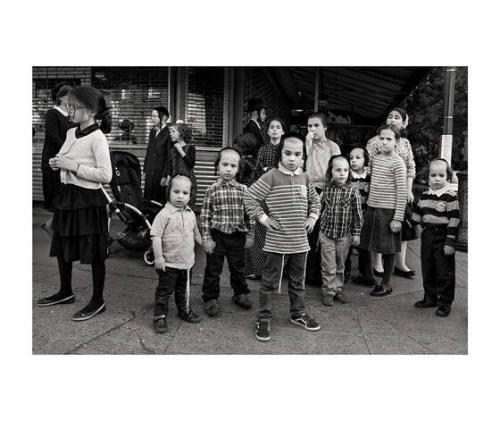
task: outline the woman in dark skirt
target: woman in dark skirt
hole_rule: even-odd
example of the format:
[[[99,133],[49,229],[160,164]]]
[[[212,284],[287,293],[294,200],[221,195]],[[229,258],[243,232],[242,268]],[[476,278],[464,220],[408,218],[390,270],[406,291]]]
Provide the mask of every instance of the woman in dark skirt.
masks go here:
[[[106,206],[107,202],[102,189],[102,183],[109,183],[113,177],[107,140],[96,121],[101,119],[106,125],[110,122],[102,117],[107,112],[104,98],[97,89],[83,85],[72,90],[69,96],[69,113],[71,120],[80,127],[68,130],[66,140],[57,155],[49,160],[49,164],[54,171],[60,170],[61,187],[57,196],[53,202],[54,208],[53,233],[50,255],[57,257],[60,277],[60,288],[57,294],[38,300],[37,304],[42,307],[60,304],[71,304],[76,300],[72,291],[72,261],[79,261],[92,266],[93,294],[89,303],[82,309],[73,315],[72,320],[81,321],[89,319],[106,310],[103,295],[105,275],[105,262],[107,247],[108,224]]]
[[[68,112],[68,95],[72,88],[72,86],[61,84],[54,88],[51,92],[52,99],[55,104],[53,108],[48,110],[45,116],[45,137],[41,159],[42,183],[44,199],[44,208],[52,213],[54,212],[53,201],[58,192],[61,183],[59,171],[53,171],[49,164],[49,159],[53,158],[59,151],[65,140],[68,129],[73,126],[69,119]],[[51,233],[52,216],[41,227]]]
[[[150,133],[146,155],[144,162],[144,175],[145,179],[144,192],[144,198],[147,200],[153,200],[162,204],[166,203],[166,188],[168,175],[170,174],[170,155],[172,147],[172,143],[167,123],[169,119],[169,111],[164,107],[160,106],[152,109],[151,119],[154,126]]]

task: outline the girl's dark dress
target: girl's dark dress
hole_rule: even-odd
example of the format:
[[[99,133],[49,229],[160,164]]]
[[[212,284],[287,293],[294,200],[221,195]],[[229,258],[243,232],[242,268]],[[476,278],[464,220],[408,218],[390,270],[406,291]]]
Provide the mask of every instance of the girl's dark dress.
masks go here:
[[[194,167],[196,162],[196,150],[194,145],[190,144],[185,144],[182,148],[186,156],[182,157],[174,146],[171,148],[171,176],[182,174],[188,176],[191,181],[191,197],[188,205],[193,209],[196,201],[197,187],[197,183],[194,171]]]
[[[170,173],[170,158],[172,143],[168,127],[166,126],[157,133],[156,127],[150,131],[148,146],[144,163],[145,182],[144,189],[144,198],[147,200],[153,200],[163,204],[167,201],[165,194],[166,188],[161,186],[160,182],[163,177],[167,177]]]
[[[70,121],[68,117],[63,115],[58,109],[54,108],[48,110],[45,116],[45,139],[42,152],[41,164],[42,176],[42,183],[44,199],[44,208],[54,213],[53,202],[61,186],[59,170],[53,171],[49,165],[49,159],[53,158],[59,151],[65,141],[67,130],[74,126]]]

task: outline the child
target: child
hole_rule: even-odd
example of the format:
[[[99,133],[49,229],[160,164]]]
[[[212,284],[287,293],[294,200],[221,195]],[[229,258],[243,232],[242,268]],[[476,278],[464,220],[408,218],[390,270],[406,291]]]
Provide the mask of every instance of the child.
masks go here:
[[[368,207],[361,233],[360,247],[369,251],[382,254],[384,271],[382,280],[377,278],[376,285],[370,293],[373,296],[384,296],[392,293],[391,278],[395,262],[395,253],[401,249],[401,225],[403,220],[406,201],[406,169],[403,161],[395,151],[397,139],[401,136],[399,130],[395,125],[383,125],[378,130],[380,141],[380,154],[374,156],[370,162],[371,174],[370,190],[367,202]],[[369,277],[373,279],[373,268],[369,267]]]
[[[308,116],[308,132],[305,143],[306,149],[306,172],[315,187],[318,194],[320,194],[325,184],[325,176],[329,161],[332,156],[341,154],[339,146],[331,140],[326,138],[326,133],[327,127],[325,114],[321,113],[314,113]],[[316,285],[321,277],[319,269],[321,264],[320,254],[317,250],[319,231],[319,226],[317,225],[308,237],[310,248],[307,258],[307,263],[306,282]]]
[[[263,169],[264,172],[266,172],[273,168],[277,167],[279,161],[278,148],[281,138],[284,133],[284,123],[282,119],[278,117],[274,117],[269,121],[268,130],[268,135],[270,139],[270,142],[260,148],[257,155],[257,160]]]
[[[257,140],[253,134],[249,133],[243,133],[236,137],[234,144],[236,149],[241,153],[242,157],[240,168],[238,175],[238,181],[248,187],[254,183],[264,172],[262,168],[258,162],[256,157],[257,153]]]
[[[279,149],[281,158],[278,168],[274,168],[262,176],[255,184],[251,186],[245,196],[245,203],[252,218],[257,220],[267,228],[264,250],[267,254],[259,296],[259,309],[256,325],[256,339],[267,342],[270,338],[270,328],[272,301],[272,292],[278,283],[278,292],[280,292],[283,272],[287,267],[289,276],[288,291],[290,302],[291,322],[311,331],[320,330],[320,325],[306,313],[304,304],[305,288],[304,272],[309,245],[306,234],[312,230],[319,215],[319,199],[309,178],[302,170],[299,165],[303,158],[304,143],[300,135],[291,133],[282,138]],[[264,200],[268,210],[267,215],[262,206]]]
[[[102,190],[102,183],[110,183],[112,176],[112,171],[108,143],[103,131],[107,131],[104,126],[100,128],[96,121],[103,118],[106,108],[106,102],[100,91],[88,86],[80,86],[70,91],[68,108],[70,119],[80,127],[69,129],[65,141],[57,155],[49,160],[49,164],[53,170],[60,170],[61,187],[53,202],[54,207],[53,234],[50,252],[50,256],[57,256],[60,278],[60,290],[55,294],[37,301],[38,306],[50,306],[58,304],[70,304],[76,302],[72,289],[72,262],[77,260],[92,267],[93,293],[88,305],[73,315],[72,321],[85,321],[103,312],[106,308],[103,296],[105,277],[105,260],[107,256],[108,217],[106,207],[107,201]]]
[[[202,290],[203,294],[202,298],[205,304],[205,312],[211,317],[217,316],[220,310],[218,301],[220,289],[220,275],[223,269],[224,257],[227,259],[230,272],[230,283],[234,292],[233,303],[245,309],[251,309],[251,303],[248,298],[249,290],[245,279],[244,250],[253,244],[253,223],[246,214],[243,197],[247,187],[234,180],[240,168],[241,162],[241,155],[235,148],[225,147],[219,153],[216,159],[215,168],[219,175],[219,179],[207,189],[200,215],[200,222],[204,249],[206,253],[206,265]]]
[[[325,187],[322,197],[324,209],[321,215],[319,239],[321,248],[322,298],[322,303],[326,306],[332,306],[334,300],[340,303],[346,303],[342,288],[344,284],[344,263],[351,244],[351,235],[353,247],[359,245],[362,220],[360,193],[350,182],[350,172],[348,160],[342,156],[335,156],[330,159],[327,170]]]
[[[370,177],[368,173],[369,156],[367,151],[364,148],[356,147],[350,151],[350,166],[351,184],[359,191],[363,215],[363,217],[367,209],[367,201],[369,189]],[[361,275],[355,278],[354,277],[354,282],[365,284],[371,286],[374,284],[374,279],[369,279],[369,271],[368,269],[371,264],[371,255],[364,250],[357,247],[358,253],[358,269]],[[350,258],[354,247],[351,247],[345,263],[345,274],[344,279],[347,283],[351,269],[351,262]]]
[[[450,313],[455,291],[455,259],[454,254],[460,216],[457,195],[449,186],[453,173],[446,160],[442,159],[433,159],[429,167],[429,179],[430,189],[423,194],[414,209],[412,221],[417,227],[417,231],[421,236],[421,255],[424,295],[423,299],[414,304],[418,308],[438,307],[434,314],[441,317],[447,317]]]
[[[194,251],[195,241],[201,245],[202,241],[196,223],[196,216],[188,205],[192,188],[190,179],[184,175],[176,175],[170,180],[166,194],[168,200],[164,207],[156,216],[152,225],[151,234],[155,259],[155,267],[159,277],[159,283],[155,293],[154,326],[156,333],[165,333],[167,329],[168,302],[172,294],[174,295],[179,317],[183,320],[193,324],[201,321],[200,317],[191,310],[189,302],[190,296],[190,282],[195,255]]]
[[[196,150],[195,145],[191,144],[192,136],[191,130],[187,124],[180,122],[182,123],[177,123],[169,128],[173,146],[171,152],[171,163],[170,168],[172,177],[179,174],[187,175],[191,181],[191,189],[189,205],[192,209],[195,205],[197,189],[197,183],[194,168],[196,161]]]

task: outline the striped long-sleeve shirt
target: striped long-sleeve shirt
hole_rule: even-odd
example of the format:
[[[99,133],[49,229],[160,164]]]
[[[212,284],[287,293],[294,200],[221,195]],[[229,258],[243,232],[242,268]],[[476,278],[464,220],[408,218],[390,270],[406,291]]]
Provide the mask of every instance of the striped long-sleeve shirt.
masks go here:
[[[251,217],[263,222],[268,216],[273,218],[279,222],[282,227],[278,230],[267,229],[266,238],[263,250],[269,252],[289,254],[309,251],[309,247],[306,230],[304,225],[307,217],[315,221],[319,218],[319,198],[309,177],[300,168],[294,172],[287,171],[280,163],[279,168],[274,168],[265,174],[246,191],[245,198],[245,205]],[[267,216],[262,206],[263,201],[270,210]]]
[[[370,188],[367,203],[369,207],[388,209],[394,209],[395,211],[393,219],[398,221],[403,222],[407,196],[406,173],[405,165],[402,159],[398,155],[394,154],[390,156],[380,155],[375,155],[370,162],[371,173]]]
[[[412,149],[411,145],[408,139],[404,138],[400,138],[397,142],[395,151],[402,159],[406,167],[407,173],[407,178],[415,178],[416,174],[416,166]],[[381,143],[378,135],[369,140],[366,146],[367,151],[371,160],[376,155],[380,154],[380,147]]]
[[[449,188],[449,185],[443,188],[436,192],[430,189],[422,194],[419,201],[414,207],[412,215],[412,223],[415,225],[420,224],[424,227],[432,227],[438,226],[447,227],[447,234],[445,244],[455,247],[458,231],[458,227],[460,220],[458,197],[456,192]]]

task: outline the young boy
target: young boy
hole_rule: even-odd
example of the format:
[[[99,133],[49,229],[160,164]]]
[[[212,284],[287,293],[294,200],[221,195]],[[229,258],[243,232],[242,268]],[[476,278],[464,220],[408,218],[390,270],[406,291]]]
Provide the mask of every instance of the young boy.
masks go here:
[[[454,255],[460,217],[457,194],[449,186],[453,173],[446,160],[442,159],[434,159],[429,166],[429,181],[430,189],[423,194],[414,209],[411,221],[416,225],[417,232],[421,237],[421,259],[423,279],[424,295],[423,299],[415,303],[415,307],[422,308],[437,307],[435,314],[441,317],[447,317],[450,313],[455,291],[455,259]]]
[[[288,267],[288,292],[290,300],[291,322],[311,331],[320,330],[320,325],[306,313],[304,304],[305,288],[304,274],[307,252],[309,248],[307,233],[311,231],[319,216],[319,198],[310,179],[301,169],[299,165],[303,158],[304,142],[298,135],[290,134],[280,144],[280,160],[279,167],[270,170],[251,186],[245,196],[245,201],[249,214],[267,228],[265,243],[263,250],[267,253],[259,295],[259,309],[256,325],[256,339],[267,342],[270,338],[270,327],[272,303],[272,292],[278,283],[278,292],[281,292],[281,282],[284,269]],[[269,211],[265,213],[262,206],[264,200]]]
[[[247,187],[235,181],[235,177],[239,170],[241,163],[241,154],[234,148],[226,147],[220,151],[215,163],[216,170],[220,176],[218,180],[207,189],[201,211],[200,222],[204,249],[207,254],[207,258],[202,289],[203,294],[202,298],[205,304],[205,311],[211,318],[219,315],[220,307],[218,301],[220,290],[220,276],[226,256],[230,273],[230,283],[234,292],[233,303],[245,309],[250,309],[252,305],[248,297],[249,291],[245,277],[245,269],[244,250],[253,244],[253,223],[245,212],[243,197]]]
[[[155,259],[155,267],[159,277],[159,283],[155,293],[154,328],[157,333],[165,333],[167,329],[168,302],[171,296],[175,291],[175,301],[179,316],[182,320],[192,323],[197,323],[201,321],[199,316],[190,310],[189,301],[190,279],[195,256],[194,249],[194,243],[202,244],[201,236],[197,227],[195,214],[187,205],[190,199],[191,181],[187,176],[177,175],[172,178],[167,189],[167,196],[168,200],[164,207],[156,216],[152,225],[151,234]]]

